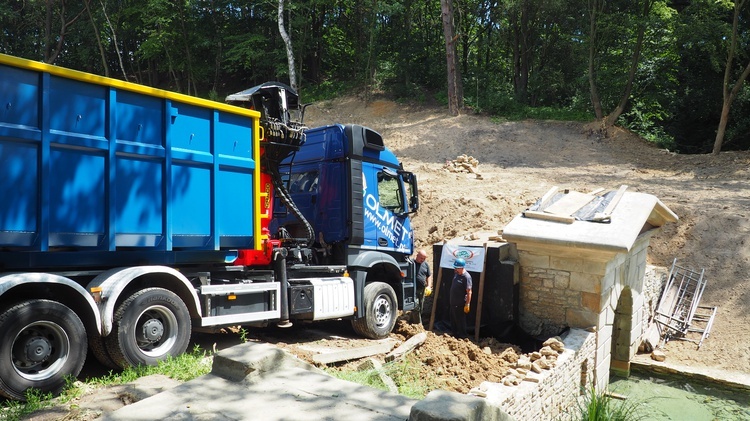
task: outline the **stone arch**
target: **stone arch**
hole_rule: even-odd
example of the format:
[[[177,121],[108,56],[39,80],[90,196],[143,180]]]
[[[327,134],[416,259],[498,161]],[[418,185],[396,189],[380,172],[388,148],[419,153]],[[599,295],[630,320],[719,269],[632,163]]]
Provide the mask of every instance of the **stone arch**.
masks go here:
[[[629,362],[632,355],[632,345],[635,341],[633,335],[634,316],[636,313],[634,306],[633,290],[629,286],[625,286],[620,293],[615,311],[612,332],[611,369],[614,373],[626,376],[629,375]]]

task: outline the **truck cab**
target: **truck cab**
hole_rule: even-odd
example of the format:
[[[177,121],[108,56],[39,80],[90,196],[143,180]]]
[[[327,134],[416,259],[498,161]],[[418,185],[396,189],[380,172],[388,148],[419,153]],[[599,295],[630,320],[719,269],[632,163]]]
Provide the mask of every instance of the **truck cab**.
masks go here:
[[[349,264],[346,250],[376,250],[398,258],[411,255],[413,251],[413,235],[409,215],[418,208],[417,196],[411,193],[416,191],[416,177],[411,173],[404,171],[393,153],[384,147],[382,137],[372,129],[355,125],[332,125],[306,130],[306,143],[299,151],[282,162],[282,175],[294,202],[313,227],[316,232],[314,261],[318,264]],[[271,228],[283,229],[293,236],[300,237],[304,235],[302,224],[290,214],[284,205],[277,201],[274,208],[274,216]]]
[[[387,287],[393,290],[395,301],[386,304],[400,307],[404,312],[415,307],[415,288],[412,261],[408,258],[413,252],[413,234],[409,214],[418,210],[416,175],[404,170],[394,154],[384,146],[382,135],[364,126],[336,124],[305,130],[305,142],[298,151],[281,161],[280,172],[294,204],[312,227],[314,234],[310,255],[305,257],[314,265],[345,265],[354,282],[355,300],[358,316],[354,321],[355,330],[366,336],[382,336],[382,334],[357,330],[357,320],[366,320],[367,304],[364,293],[356,295],[356,291],[364,291],[371,282],[381,283],[379,290],[388,300]],[[306,235],[305,223],[298,218],[277,198],[275,202],[270,230],[290,239],[301,238]],[[290,282],[295,282],[290,274]]]

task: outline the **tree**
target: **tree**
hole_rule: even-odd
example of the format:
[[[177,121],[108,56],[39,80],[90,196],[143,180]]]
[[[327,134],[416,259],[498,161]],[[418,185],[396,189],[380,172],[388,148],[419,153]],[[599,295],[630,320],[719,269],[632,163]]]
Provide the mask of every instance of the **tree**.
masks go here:
[[[731,106],[742,86],[744,82],[750,74],[750,61],[745,67],[743,71],[731,87],[730,90],[730,79],[733,72],[733,62],[737,53],[738,31],[740,12],[745,4],[746,0],[734,1],[734,12],[733,16],[732,33],[727,58],[722,86],[723,98],[721,115],[712,153],[717,155],[721,150],[725,135]]]
[[[456,45],[459,35],[455,34],[453,7],[453,0],[441,0],[441,8],[444,38],[445,38],[445,44],[447,68],[448,98],[449,112],[453,115],[458,115],[463,107],[463,89],[460,68],[458,65],[458,59]]]
[[[65,37],[71,29],[71,26],[81,17],[85,10],[83,7],[78,11],[73,13],[73,18],[68,15],[69,11],[65,0],[61,0],[58,2],[51,0],[46,0],[45,4],[46,6],[45,28],[44,35],[44,62],[53,64],[64,47]],[[57,2],[57,7],[54,6]]]
[[[295,66],[295,62],[291,39],[285,28],[284,21],[284,6],[285,0],[279,0],[278,5],[278,22],[279,32],[285,44],[288,64],[290,85],[294,90],[298,92],[297,80]]]
[[[598,29],[599,19],[604,11],[604,0],[591,0],[589,4],[590,20],[590,28],[589,41],[591,46],[589,52],[589,81],[591,89],[591,98],[597,119],[601,119],[605,130],[613,125],[624,111],[629,101],[643,46],[645,32],[650,14],[656,0],[644,0],[640,3],[633,2],[638,9],[636,13],[637,25],[635,42],[632,49],[627,77],[623,90],[617,105],[612,112],[603,117],[603,109],[596,84],[597,84],[595,68],[596,52],[595,46],[598,40]]]

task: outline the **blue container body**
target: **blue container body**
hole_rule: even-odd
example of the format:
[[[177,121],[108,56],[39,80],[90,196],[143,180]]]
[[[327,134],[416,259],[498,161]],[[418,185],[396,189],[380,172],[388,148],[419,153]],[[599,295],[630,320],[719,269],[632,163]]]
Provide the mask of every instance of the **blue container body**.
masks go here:
[[[259,170],[258,113],[240,108],[56,67],[0,55],[0,234],[0,251],[137,251],[220,250],[234,248],[257,249],[260,245],[257,209]]]

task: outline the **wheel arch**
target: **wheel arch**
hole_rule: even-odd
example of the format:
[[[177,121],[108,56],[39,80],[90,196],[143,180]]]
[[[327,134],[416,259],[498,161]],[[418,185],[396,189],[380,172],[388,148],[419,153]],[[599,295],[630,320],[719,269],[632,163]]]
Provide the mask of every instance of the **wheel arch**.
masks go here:
[[[355,303],[357,307],[357,317],[364,317],[363,298],[364,287],[368,284],[377,281],[383,282],[391,286],[396,295],[398,309],[403,309],[403,305],[404,299],[401,284],[403,278],[402,271],[399,264],[393,256],[382,252],[370,250],[358,254],[354,260],[349,266],[349,270],[355,284]]]
[[[0,275],[0,308],[6,309],[22,301],[45,299],[63,304],[76,314],[83,323],[87,332],[94,332],[101,333],[101,317],[98,307],[91,294],[78,283],[71,279],[57,274],[41,273],[8,273]]]
[[[191,318],[199,318],[201,313],[201,307],[197,292],[185,275],[170,267],[154,265],[156,266],[142,266],[111,269],[99,275],[88,284],[89,289],[96,286],[101,287],[103,304],[101,312],[102,336],[107,336],[112,332],[114,313],[118,305],[133,292],[150,287],[160,287],[177,294],[187,307]]]

